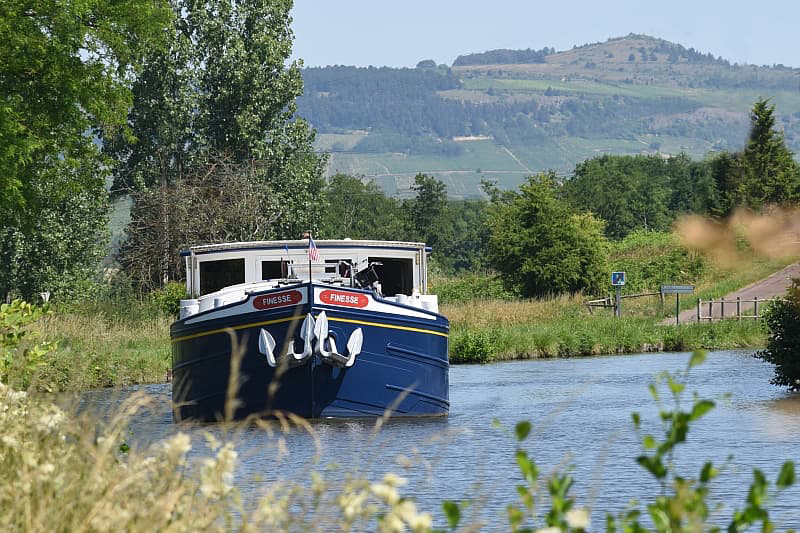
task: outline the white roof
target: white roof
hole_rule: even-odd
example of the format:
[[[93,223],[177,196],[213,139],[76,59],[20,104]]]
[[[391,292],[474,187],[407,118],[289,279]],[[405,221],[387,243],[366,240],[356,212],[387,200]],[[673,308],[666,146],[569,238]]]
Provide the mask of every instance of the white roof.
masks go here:
[[[200,253],[231,250],[254,249],[270,249],[287,247],[294,248],[307,248],[309,239],[299,239],[297,240],[262,241],[238,242],[192,246],[189,250],[183,251],[181,255],[187,255],[191,252]],[[421,249],[425,248],[425,243],[415,242],[393,241],[363,240],[339,239],[335,240],[314,240],[317,247],[321,249],[327,247],[339,247],[370,248],[374,247],[381,248],[407,248]]]

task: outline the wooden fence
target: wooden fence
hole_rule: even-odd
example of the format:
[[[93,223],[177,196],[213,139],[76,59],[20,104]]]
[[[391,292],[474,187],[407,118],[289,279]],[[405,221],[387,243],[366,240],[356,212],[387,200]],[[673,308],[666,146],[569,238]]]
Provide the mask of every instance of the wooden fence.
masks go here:
[[[615,308],[615,298],[611,295],[606,297],[597,299],[589,300],[584,303],[591,314],[594,307],[607,308]],[[634,294],[626,295],[622,295],[621,299],[637,298],[651,296],[661,296],[661,301],[663,305],[663,294],[659,292],[651,292],[647,293]]]
[[[761,318],[759,307],[776,300],[775,298],[769,299],[759,299],[757,296],[752,299],[742,299],[738,297],[734,300],[727,300],[723,298],[706,300],[698,299],[696,313],[696,321],[700,322],[704,320],[712,321],[724,318],[749,319],[757,319]],[[703,311],[707,311],[707,315],[702,315]],[[750,311],[752,311],[752,314],[742,314]]]

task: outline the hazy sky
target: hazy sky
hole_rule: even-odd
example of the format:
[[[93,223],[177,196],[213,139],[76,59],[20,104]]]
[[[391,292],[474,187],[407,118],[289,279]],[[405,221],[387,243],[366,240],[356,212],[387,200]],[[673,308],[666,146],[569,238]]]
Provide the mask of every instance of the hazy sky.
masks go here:
[[[294,57],[303,59],[306,66],[342,65],[412,67],[423,58],[450,65],[458,55],[500,48],[516,49],[554,47],[559,50],[634,33],[642,33],[668,40],[739,63],[772,64],[800,67],[800,0],[662,0],[612,1],[594,0],[296,0],[293,11]]]

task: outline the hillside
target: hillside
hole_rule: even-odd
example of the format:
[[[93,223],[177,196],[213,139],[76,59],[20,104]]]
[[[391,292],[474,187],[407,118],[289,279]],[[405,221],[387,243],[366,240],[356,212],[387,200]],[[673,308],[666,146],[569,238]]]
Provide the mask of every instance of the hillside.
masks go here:
[[[328,173],[343,172],[372,178],[389,193],[405,196],[416,172],[427,172],[446,182],[451,196],[479,195],[481,179],[495,179],[504,187],[515,187],[530,173],[546,169],[570,174],[576,163],[602,153],[623,154],[660,153],[666,156],[683,152],[699,158],[714,150],[739,150],[748,132],[748,110],[759,96],[771,98],[791,149],[800,153],[800,69],[731,64],[722,58],[644,35],[630,35],[563,51],[551,49],[517,51],[499,50],[459,57],[450,68],[422,61],[417,69],[334,67],[304,69],[306,92],[298,102],[299,114],[309,120],[319,133],[317,148],[331,153]]]

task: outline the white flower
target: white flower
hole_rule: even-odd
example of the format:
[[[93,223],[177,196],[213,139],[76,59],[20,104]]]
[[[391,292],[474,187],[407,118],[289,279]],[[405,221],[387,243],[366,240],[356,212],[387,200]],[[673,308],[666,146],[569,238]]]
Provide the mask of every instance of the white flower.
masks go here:
[[[400,497],[398,491],[391,485],[383,483],[377,483],[370,486],[370,489],[374,495],[389,504],[394,504],[398,502]]]
[[[590,517],[588,511],[582,508],[572,509],[567,512],[565,516],[568,525],[572,528],[588,529],[590,522]]]
[[[538,529],[535,533],[561,533],[561,529],[558,527],[552,526],[550,527]]]
[[[390,472],[390,473],[385,474],[384,478],[384,482],[388,485],[396,487],[404,485],[407,481],[406,479],[398,476]]]
[[[164,452],[169,455],[184,456],[191,450],[191,438],[186,434],[181,432],[168,439],[164,444]]]

